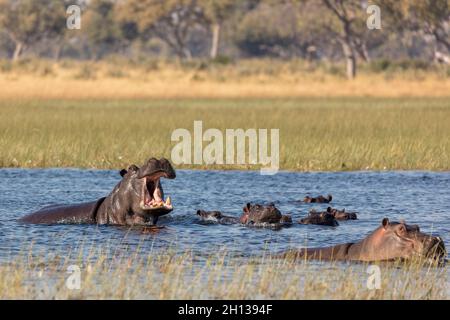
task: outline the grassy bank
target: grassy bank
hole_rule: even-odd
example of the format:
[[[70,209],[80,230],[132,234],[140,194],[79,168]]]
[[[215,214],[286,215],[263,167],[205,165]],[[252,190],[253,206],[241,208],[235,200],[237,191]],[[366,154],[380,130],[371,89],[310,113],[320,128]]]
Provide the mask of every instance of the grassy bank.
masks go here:
[[[292,170],[350,170],[407,169],[450,170],[450,98],[334,98],[233,99],[194,99],[66,100],[0,100],[0,167],[60,167],[119,168],[132,163],[140,163],[150,155],[170,157],[175,142],[171,142],[171,133],[178,128],[185,128],[193,132],[193,120],[203,120],[203,129],[216,128],[223,130],[227,128],[280,128],[280,168]],[[247,167],[226,165],[225,169]],[[190,166],[194,168],[204,168],[207,166]],[[208,168],[220,168],[220,166],[208,166]]]
[[[355,264],[345,265],[334,263],[328,263],[322,267],[303,261],[296,262],[270,257],[256,257],[244,260],[231,257],[225,252],[218,252],[200,259],[191,253],[177,255],[169,252],[133,253],[129,257],[119,256],[111,256],[98,249],[89,253],[90,259],[76,258],[77,252],[70,254],[55,255],[50,259],[39,258],[31,256],[13,259],[10,263],[0,265],[0,299],[178,299],[448,299],[448,294],[446,290],[448,269],[428,265],[421,261],[380,265],[380,289],[370,289],[375,282],[368,277],[374,273],[369,271],[367,264]],[[80,290],[69,290],[66,285],[68,266],[74,264],[80,268]]]

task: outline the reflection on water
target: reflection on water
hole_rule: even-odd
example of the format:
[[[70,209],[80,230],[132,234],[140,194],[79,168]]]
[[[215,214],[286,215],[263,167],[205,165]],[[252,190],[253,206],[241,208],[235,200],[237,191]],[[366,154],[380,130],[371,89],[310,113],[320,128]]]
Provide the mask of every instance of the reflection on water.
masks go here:
[[[192,250],[199,258],[225,248],[229,253],[238,257],[261,254],[265,250],[277,252],[287,248],[306,246],[322,246],[357,240],[363,237],[378,226],[384,216],[394,220],[404,219],[408,222],[420,224],[422,231],[440,234],[449,248],[450,232],[450,173],[418,172],[379,172],[303,173],[281,172],[273,176],[261,176],[259,172],[227,171],[198,171],[178,170],[176,180],[162,180],[166,195],[172,196],[175,209],[171,214],[160,219],[159,224],[166,227],[156,232],[142,233],[140,228],[87,225],[56,225],[50,226],[23,224],[16,222],[18,218],[43,206],[58,203],[66,204],[89,201],[108,194],[121,177],[117,171],[65,169],[0,169],[0,235],[2,242],[0,249],[0,262],[6,262],[22,250],[28,250],[33,242],[33,251],[42,253],[71,251],[83,243],[95,243],[115,251],[132,254],[139,245],[140,252],[165,249],[170,246],[181,252]],[[222,225],[201,223],[195,213],[197,209],[220,210],[227,214],[239,216],[245,202],[274,202],[282,212],[292,214],[294,222],[305,215],[310,208],[326,208],[327,204],[304,204],[297,201],[307,195],[329,194],[333,195],[332,206],[358,212],[359,220],[343,222],[338,227],[312,226],[295,224],[288,228],[277,230],[249,228],[239,225]]]

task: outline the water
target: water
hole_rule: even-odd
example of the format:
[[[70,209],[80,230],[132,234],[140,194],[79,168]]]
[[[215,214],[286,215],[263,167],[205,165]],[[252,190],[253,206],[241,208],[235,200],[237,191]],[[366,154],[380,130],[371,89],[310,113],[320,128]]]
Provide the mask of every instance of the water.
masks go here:
[[[180,253],[190,249],[200,256],[209,254],[224,248],[232,254],[241,257],[260,254],[265,250],[277,252],[290,248],[309,246],[325,246],[359,240],[379,226],[384,217],[394,220],[406,219],[407,223],[419,224],[422,231],[435,233],[444,238],[447,248],[450,248],[450,172],[339,172],[303,173],[281,172],[273,176],[262,176],[256,171],[200,171],[178,170],[176,180],[162,180],[165,194],[171,196],[175,209],[171,214],[160,219],[159,224],[166,226],[157,233],[142,234],[141,229],[112,226],[80,225],[57,225],[47,226],[18,223],[17,219],[44,206],[58,203],[67,204],[94,200],[108,194],[120,179],[118,171],[65,169],[0,169],[0,262],[6,262],[22,251],[32,247],[35,252],[68,252],[81,242],[106,244],[114,250],[123,250],[124,254],[133,254],[138,247],[141,252],[152,250],[163,250],[174,246]],[[239,216],[246,202],[274,202],[282,212],[292,214],[294,222],[304,216],[311,208],[324,209],[328,204],[303,204],[296,201],[308,195],[329,194],[333,195],[332,207],[345,208],[349,211],[357,211],[359,220],[343,222],[337,227],[302,225],[295,223],[291,227],[278,230],[249,228],[239,225],[202,224],[195,213],[197,209],[218,210],[230,215]]]

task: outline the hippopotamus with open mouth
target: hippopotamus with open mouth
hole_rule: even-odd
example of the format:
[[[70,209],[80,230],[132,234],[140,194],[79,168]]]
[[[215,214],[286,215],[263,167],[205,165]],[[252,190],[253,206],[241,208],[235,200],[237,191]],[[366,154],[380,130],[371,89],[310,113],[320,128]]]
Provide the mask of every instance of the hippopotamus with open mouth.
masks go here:
[[[325,197],[321,195],[320,195],[316,197],[314,197],[306,196],[303,200],[303,202],[308,203],[328,203],[332,201],[332,195],[327,195],[329,196]]]
[[[161,177],[172,179],[176,177],[175,171],[168,160],[164,158],[158,160],[154,158],[150,158],[141,168],[131,164],[127,171],[124,169],[120,171],[122,179],[114,188],[108,196],[95,201],[80,204],[68,205],[55,205],[43,208],[20,219],[20,222],[44,224],[67,223],[78,223],[126,225],[144,224],[145,225],[155,225],[159,217],[167,214],[173,210],[173,208],[170,197],[164,198],[164,194],[160,179]]]
[[[339,224],[336,219],[334,215],[328,212],[322,212],[310,211],[307,217],[303,218],[298,221],[301,224],[313,224],[317,225],[334,226],[338,226]]]
[[[418,225],[408,225],[404,222],[390,222],[388,218],[384,218],[380,226],[365,238],[359,242],[341,244],[329,247],[319,248],[305,248],[298,250],[291,250],[279,255],[282,257],[289,257],[306,259],[333,260],[339,260],[362,261],[367,262],[376,261],[409,260],[415,258],[425,258],[437,261],[441,261],[446,258],[447,254],[443,241],[440,237],[422,233]]]
[[[229,216],[224,215],[219,211],[211,211],[197,210],[197,215],[201,217],[204,220],[214,221],[223,224],[232,224],[239,223],[247,225],[254,225],[275,224],[288,224],[292,223],[292,218],[288,215],[284,215],[277,209],[273,203],[267,205],[255,204],[254,205],[247,203],[243,209],[243,213],[240,218]]]

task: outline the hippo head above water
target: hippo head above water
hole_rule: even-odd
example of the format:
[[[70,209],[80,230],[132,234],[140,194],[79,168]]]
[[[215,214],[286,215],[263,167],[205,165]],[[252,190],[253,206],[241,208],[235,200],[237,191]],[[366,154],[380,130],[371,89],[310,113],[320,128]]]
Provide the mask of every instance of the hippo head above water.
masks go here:
[[[310,212],[307,217],[300,219],[299,222],[301,224],[309,224],[320,225],[333,226],[337,226],[339,225],[334,215],[328,212],[322,212],[310,211]]]
[[[407,225],[404,221],[396,222],[390,222],[388,218],[384,218],[379,228],[366,238],[360,242],[361,251],[360,256],[366,260],[382,260],[405,259],[410,259],[416,257],[423,257],[437,259],[441,259],[447,255],[443,240],[439,237],[421,232],[418,225]]]
[[[306,196],[303,201],[303,202],[308,203],[328,203],[332,201],[332,194],[331,196],[330,194],[325,197],[321,195],[320,195],[316,197]]]
[[[333,215],[336,219],[337,220],[357,220],[357,216],[356,212],[346,212],[345,208],[341,210],[330,207],[328,207],[327,210],[327,212]]]
[[[265,205],[252,205],[248,203],[243,209],[243,213],[240,218],[225,215],[218,211],[213,211],[197,210],[197,215],[204,221],[211,221],[223,224],[228,224],[241,223],[247,225],[255,225],[264,226],[264,224],[271,224],[288,225],[292,223],[292,219],[290,215],[282,215],[278,209],[273,204]]]
[[[243,209],[243,213],[240,219],[240,222],[245,224],[256,223],[279,223],[282,218],[281,212],[277,209],[273,203],[267,205],[253,204],[247,203]]]
[[[348,260],[369,262],[378,261],[413,260],[418,258],[423,261],[440,262],[445,261],[447,254],[443,240],[440,237],[431,235],[421,232],[419,226],[415,225],[408,225],[404,221],[398,222],[390,222],[388,218],[384,218],[380,226],[363,239],[356,242],[346,243],[328,247],[316,248],[303,248],[299,250],[289,251],[282,254],[283,257],[290,256],[297,258],[302,258],[326,260]]]
[[[165,199],[163,190],[160,179],[163,177],[169,179],[174,179],[176,176],[175,171],[167,159],[163,158],[159,160],[151,157],[143,166],[139,167],[132,165],[120,171],[122,178],[117,184],[109,195],[94,201],[84,203],[67,205],[54,205],[43,208],[20,219],[21,222],[46,224],[63,223],[93,223],[102,224],[133,225],[137,224],[154,225],[160,216],[167,214],[173,210],[173,208],[170,198]]]
[[[110,200],[113,205],[117,207],[121,206],[129,209],[129,214],[133,216],[131,219],[137,222],[149,222],[156,223],[159,216],[172,212],[173,208],[170,197],[164,198],[164,194],[160,179],[163,177],[169,179],[174,179],[176,176],[175,171],[167,159],[163,158],[159,160],[155,158],[151,158],[140,168],[135,165],[131,165],[127,170],[124,169],[120,171],[123,180],[115,187],[110,196]]]
[[[213,211],[197,210],[196,214],[202,218],[202,219],[209,220],[215,220],[217,221],[223,218],[224,217],[222,213],[219,211]]]

